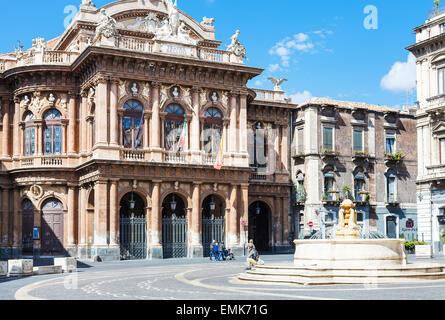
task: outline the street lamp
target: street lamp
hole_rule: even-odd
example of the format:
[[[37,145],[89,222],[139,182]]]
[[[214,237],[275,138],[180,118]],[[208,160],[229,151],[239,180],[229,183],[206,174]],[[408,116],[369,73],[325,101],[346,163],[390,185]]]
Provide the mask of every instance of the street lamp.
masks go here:
[[[177,202],[175,200],[175,196],[173,193],[173,198],[171,203],[171,207],[172,211],[175,211],[177,206]]]
[[[131,196],[131,200],[129,201],[130,209],[132,209],[132,211],[135,207],[134,193],[132,191]]]
[[[248,255],[247,254],[246,250],[247,240],[248,242],[247,237],[248,225],[246,221],[242,219],[241,224],[244,230],[244,256]]]
[[[211,211],[215,211],[216,205],[214,201],[214,199],[212,195],[210,205],[210,209]]]
[[[261,209],[259,203],[257,203],[256,214],[256,215],[260,215],[261,213]]]

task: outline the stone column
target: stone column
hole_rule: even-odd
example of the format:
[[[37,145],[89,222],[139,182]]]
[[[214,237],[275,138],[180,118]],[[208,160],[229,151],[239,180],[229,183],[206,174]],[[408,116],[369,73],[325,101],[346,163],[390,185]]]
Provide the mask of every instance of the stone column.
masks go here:
[[[97,181],[94,186],[94,236],[94,246],[97,248],[102,248],[107,246],[107,208],[108,190],[108,186],[106,181]],[[95,254],[99,255],[99,251]]]
[[[63,132],[62,137],[62,154],[65,155],[67,151],[67,146],[68,142],[67,139],[68,135],[67,132],[68,122],[66,121],[62,121],[62,128]]]
[[[192,163],[201,163],[202,159],[200,156],[200,103],[199,88],[194,87],[192,90],[192,97],[194,114],[191,123],[191,148],[190,148],[192,156]]]
[[[284,171],[288,171],[289,167],[288,158],[288,127],[286,124],[282,126],[281,148],[281,156],[283,167],[282,165],[282,170]]]
[[[153,102],[152,108],[151,129],[151,133],[150,146],[152,153],[151,157],[153,162],[154,161],[158,162],[162,161],[162,157],[160,139],[160,132],[161,128],[160,117],[160,103],[159,99],[160,89],[160,83],[153,82],[152,86]]]
[[[248,166],[248,159],[247,136],[247,92],[242,92],[240,95],[239,121],[239,131],[240,131],[238,136],[239,138],[239,150],[242,155],[243,159],[243,164],[244,166]]]
[[[20,118],[20,102],[18,98],[15,98],[14,101],[15,104],[13,122],[13,154],[14,158],[18,158],[20,155],[20,150],[21,150],[20,146],[21,144],[19,140],[20,140],[20,130],[19,126]]]
[[[88,108],[88,100],[87,93],[86,91],[82,91],[81,96],[82,98],[80,108],[80,117],[79,115],[80,121],[79,139],[80,141],[80,152],[84,154],[87,150],[88,129],[87,127],[88,123],[86,119],[87,118]]]
[[[107,94],[107,80],[104,78],[100,78],[98,81],[96,93],[96,99],[97,103],[96,106],[96,115],[95,119],[96,127],[96,144],[104,146],[108,145],[108,125],[107,121],[108,117]]]
[[[8,247],[10,243],[9,221],[9,214],[10,210],[9,205],[9,189],[3,187],[2,192],[2,198],[1,207],[3,215],[2,214],[1,229],[2,233],[1,244],[2,247]]]
[[[150,258],[161,259],[163,258],[162,245],[162,213],[160,201],[160,189],[161,181],[153,181],[152,200],[152,222],[151,224],[152,228],[151,233],[152,237],[151,242]]]
[[[35,120],[34,123],[35,123],[36,131],[36,139],[35,143],[36,147],[36,155],[38,156],[42,156],[43,154],[43,124],[42,120]]]
[[[275,211],[273,215],[274,219],[273,220],[274,240],[275,240],[274,246],[280,246],[281,244],[281,239],[282,219],[282,209],[281,205],[282,203],[281,198],[277,197],[275,199]]]
[[[282,198],[282,205],[283,217],[282,222],[283,220],[282,231],[282,244],[287,246],[290,245],[288,241],[290,231],[289,216],[289,198]]]
[[[74,94],[72,93],[68,93],[68,97],[69,101],[68,106],[68,114],[69,118],[68,131],[68,136],[67,140],[68,146],[67,145],[68,154],[75,154],[76,140],[77,125],[76,102],[76,98]]]
[[[112,79],[111,81],[110,100],[110,144],[114,146],[116,146],[119,144],[118,140],[119,136],[119,132],[118,131],[119,125],[117,120],[118,118],[118,86],[119,80],[117,79]]]
[[[144,115],[143,132],[143,147],[146,151],[149,147],[149,129],[150,123],[149,125],[150,119],[150,115],[147,111]]]
[[[238,247],[239,245],[238,230],[238,215],[237,204],[238,206],[237,191],[238,187],[237,185],[233,185],[231,186],[230,197],[230,215],[229,219],[228,240],[228,246],[233,247]]]
[[[201,188],[201,183],[194,183],[192,187],[192,205],[191,218],[192,216],[191,223],[191,257],[203,257],[202,234],[202,215],[200,194]]]
[[[248,193],[249,185],[247,184],[242,184],[241,187],[241,205],[239,206],[241,210],[240,215],[241,216],[239,229],[240,231],[240,245],[244,245],[248,243],[249,239],[247,239],[248,235],[244,232],[243,227],[241,222],[243,221],[248,224],[249,222],[249,215],[248,211],[249,207]]]
[[[79,245],[83,247],[87,245],[87,211],[87,201],[88,203],[87,194],[87,190],[85,186],[81,186],[79,192],[80,192],[79,199],[79,206],[78,204],[79,212],[78,226],[79,234]]]
[[[22,231],[21,216],[19,211],[20,209],[20,192],[18,188],[16,188],[13,192],[13,256],[15,257],[19,255],[21,250],[22,244]]]
[[[235,92],[230,92],[229,98],[230,100],[230,117],[229,132],[229,136],[230,140],[228,141],[229,147],[229,151],[232,155],[237,152],[238,148],[237,143],[238,130],[237,129],[237,96]]]
[[[119,207],[117,189],[117,184],[118,184],[117,180],[111,180],[110,183],[110,246],[115,247],[119,247],[119,235],[120,229],[119,223],[120,225],[119,218]]]
[[[75,214],[76,210],[75,201],[75,186],[69,185],[68,188],[68,222],[68,240],[67,245],[70,249],[74,246],[75,242],[75,220],[76,222]]]
[[[2,154],[3,157],[9,157],[10,155],[9,151],[10,133],[10,128],[9,117],[10,111],[9,113],[10,107],[9,102],[5,102],[4,108],[3,121],[3,125]]]

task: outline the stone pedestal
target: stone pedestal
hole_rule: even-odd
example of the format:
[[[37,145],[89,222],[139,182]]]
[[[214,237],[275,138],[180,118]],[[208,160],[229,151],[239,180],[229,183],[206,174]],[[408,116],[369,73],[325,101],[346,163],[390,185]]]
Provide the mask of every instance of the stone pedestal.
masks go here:
[[[38,267],[34,267],[33,270],[33,274],[36,275],[58,274],[62,273],[62,271],[63,271],[61,266],[42,266]]]
[[[415,246],[415,251],[416,259],[432,259],[433,255],[433,250],[431,245],[417,245],[419,246]]]
[[[119,261],[120,259],[120,249],[105,247],[95,247],[91,249],[91,256],[93,260],[98,262],[113,261]]]
[[[68,273],[73,272],[77,272],[77,260],[74,258],[70,258],[72,257],[68,258],[55,258],[54,261],[54,266],[59,266],[62,268],[63,272]]]
[[[21,259],[17,260],[9,260],[8,263],[8,272],[10,276],[21,276],[32,275],[33,273],[33,260],[31,259]]]
[[[150,252],[149,259],[163,259],[163,249],[162,245],[152,245],[150,248]]]

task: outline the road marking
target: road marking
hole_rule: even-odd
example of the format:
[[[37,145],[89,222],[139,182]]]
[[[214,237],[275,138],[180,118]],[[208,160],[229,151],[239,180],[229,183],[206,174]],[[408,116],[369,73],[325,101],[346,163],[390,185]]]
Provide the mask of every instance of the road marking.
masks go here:
[[[206,284],[200,283],[203,281],[213,279],[219,277],[214,277],[198,279],[194,280],[189,280],[184,276],[187,274],[201,271],[201,269],[192,270],[183,272],[175,275],[175,278],[179,281],[189,285],[201,287],[209,289],[227,291],[245,294],[250,296],[253,295],[268,296],[272,296],[286,298],[308,300],[340,300],[342,299],[324,298],[319,297],[299,296],[286,294],[266,293],[268,292],[249,291],[243,290],[231,287],[221,286],[214,286]],[[218,278],[227,277],[227,275],[221,276]]]

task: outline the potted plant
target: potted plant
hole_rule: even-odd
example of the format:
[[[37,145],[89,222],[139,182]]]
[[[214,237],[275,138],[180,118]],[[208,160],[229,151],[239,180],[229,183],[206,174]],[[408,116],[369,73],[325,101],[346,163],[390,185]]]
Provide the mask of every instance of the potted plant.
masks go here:
[[[353,200],[352,193],[351,194],[352,190],[352,189],[350,185],[346,184],[345,184],[342,189],[344,196],[345,199],[348,199]]]
[[[327,201],[328,197],[328,195],[327,194],[323,194],[321,198],[322,198],[322,201]]]

